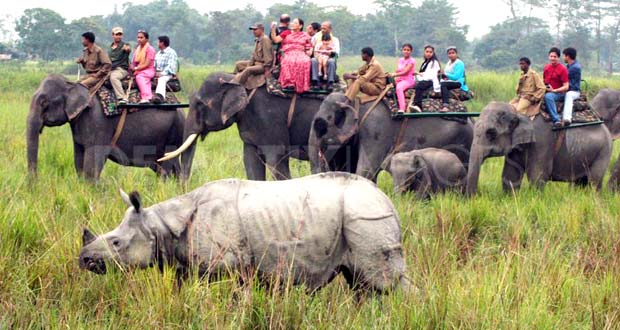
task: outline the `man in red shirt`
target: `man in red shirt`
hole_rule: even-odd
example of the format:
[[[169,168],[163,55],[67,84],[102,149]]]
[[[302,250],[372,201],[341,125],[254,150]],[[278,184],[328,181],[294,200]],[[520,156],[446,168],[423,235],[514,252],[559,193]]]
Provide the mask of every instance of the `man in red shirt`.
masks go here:
[[[547,89],[547,92],[544,97],[547,110],[552,118],[554,127],[562,127],[562,122],[558,115],[555,101],[564,101],[566,90],[567,92],[569,87],[568,70],[560,62],[560,50],[554,46],[549,52],[549,63],[544,68],[543,79]]]

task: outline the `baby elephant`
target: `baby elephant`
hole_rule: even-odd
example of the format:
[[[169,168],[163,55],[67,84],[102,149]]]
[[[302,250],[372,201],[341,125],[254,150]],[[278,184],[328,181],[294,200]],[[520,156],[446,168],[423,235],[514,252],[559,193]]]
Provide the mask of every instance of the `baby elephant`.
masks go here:
[[[107,265],[117,265],[124,268],[145,268],[157,264],[162,271],[165,264],[176,265],[181,274],[186,274],[189,267],[196,267],[199,275],[223,275],[231,272],[254,275],[266,283],[305,284],[310,291],[320,288],[342,273],[352,288],[385,291],[401,286],[410,287],[404,275],[405,265],[401,243],[400,221],[397,212],[388,197],[370,181],[352,174],[342,173],[324,173],[293,180],[264,182],[229,179],[209,183],[191,192],[146,208],[142,207],[137,192],[130,195],[121,192],[123,200],[130,206],[118,228],[97,237],[85,228],[83,236],[83,247],[79,256],[80,267],[101,274],[106,272]]]
[[[408,191],[415,191],[417,196],[424,199],[429,198],[431,194],[439,193],[449,189],[458,189],[463,192],[467,172],[458,157],[454,154],[446,150],[434,148],[427,148],[403,153],[398,153],[394,155],[386,161],[387,166],[385,169],[390,172],[393,178],[395,193],[402,193]]]

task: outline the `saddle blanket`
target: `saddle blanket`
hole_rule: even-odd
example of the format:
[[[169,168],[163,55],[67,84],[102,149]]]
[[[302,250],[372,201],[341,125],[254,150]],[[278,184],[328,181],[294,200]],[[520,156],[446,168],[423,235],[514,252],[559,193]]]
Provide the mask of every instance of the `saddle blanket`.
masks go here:
[[[292,98],[295,93],[293,90],[283,89],[278,80],[273,78],[267,79],[266,84],[266,88],[268,93],[272,95],[278,96],[284,98]],[[314,92],[310,91],[302,94],[300,96],[304,97],[320,99],[325,99],[326,96],[330,94],[330,93],[324,91],[322,92]],[[333,92],[338,92],[345,93],[347,88],[346,83],[342,82],[338,82],[333,84]]]
[[[577,123],[587,123],[591,122],[600,121],[600,117],[598,115],[591,107],[587,101],[585,94],[582,94],[580,98],[574,101],[573,108],[572,118],[572,122]],[[544,99],[541,105],[541,110],[540,115],[547,121],[552,121],[547,109]],[[564,102],[558,101],[560,102],[556,102],[556,108],[560,117],[562,116],[564,106]]]
[[[97,92],[104,113],[106,117],[111,117],[122,114],[122,110],[117,107],[117,101],[114,92],[103,85]],[[140,95],[138,89],[132,89],[128,99],[128,103],[138,103],[140,100]],[[164,103],[169,104],[180,103],[176,97],[172,92],[168,92]],[[141,109],[135,108],[127,108],[128,112],[130,113],[139,111]],[[154,104],[154,109],[157,105]]]

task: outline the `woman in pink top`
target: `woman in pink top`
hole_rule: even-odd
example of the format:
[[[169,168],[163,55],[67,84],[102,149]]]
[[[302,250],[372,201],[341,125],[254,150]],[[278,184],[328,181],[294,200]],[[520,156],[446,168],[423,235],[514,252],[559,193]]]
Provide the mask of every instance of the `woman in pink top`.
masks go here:
[[[140,92],[141,99],[138,103],[146,103],[150,102],[153,96],[152,94],[151,81],[155,74],[154,60],[155,58],[155,49],[148,43],[149,34],[145,31],[139,30],[137,34],[137,39],[138,45],[135,51],[131,65],[137,86]]]
[[[406,110],[405,91],[414,87],[415,83],[414,72],[415,74],[415,59],[410,56],[413,50],[412,45],[407,43],[402,46],[402,53],[403,57],[399,59],[397,70],[390,75],[395,78],[396,86],[396,91],[399,108],[399,113],[402,113]]]

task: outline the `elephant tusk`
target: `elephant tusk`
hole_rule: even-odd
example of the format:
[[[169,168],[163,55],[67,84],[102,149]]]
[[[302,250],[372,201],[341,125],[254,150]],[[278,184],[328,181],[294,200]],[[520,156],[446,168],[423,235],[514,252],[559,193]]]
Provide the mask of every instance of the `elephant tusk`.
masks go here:
[[[191,134],[186,140],[177,150],[167,153],[161,158],[156,161],[160,162],[163,162],[178,157],[178,156],[192,145],[198,136],[198,134]]]

